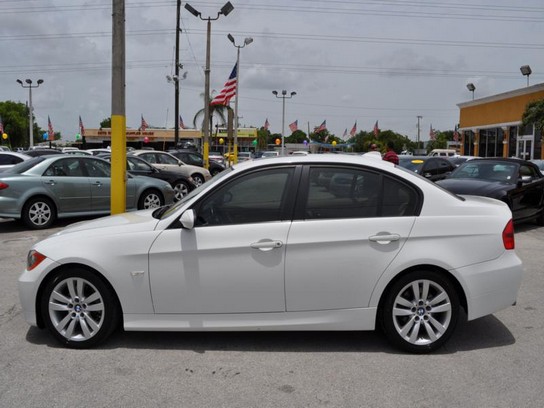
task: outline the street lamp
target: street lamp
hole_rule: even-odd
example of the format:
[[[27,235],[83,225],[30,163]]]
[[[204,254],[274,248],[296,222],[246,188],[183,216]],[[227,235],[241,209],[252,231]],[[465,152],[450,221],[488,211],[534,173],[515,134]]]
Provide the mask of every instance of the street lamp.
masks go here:
[[[186,3],[184,7],[187,10],[193,15],[203,20],[207,20],[206,58],[205,75],[205,86],[204,101],[205,105],[204,109],[203,150],[202,152],[203,156],[204,166],[209,169],[209,147],[210,129],[209,124],[210,106],[210,58],[211,36],[211,21],[216,20],[222,15],[227,16],[234,8],[230,2],[227,2],[220,10],[215,18],[207,17],[208,18],[203,18],[200,12],[193,8],[190,4]]]
[[[239,81],[240,66],[239,62],[240,58],[240,49],[253,42],[253,39],[250,37],[245,37],[243,45],[236,45],[234,37],[230,33],[226,36],[237,49],[237,57],[236,68],[237,66],[236,75],[236,94],[234,116],[235,114],[234,135],[234,163],[238,163],[238,132],[239,122],[238,111],[239,91],[239,87],[240,79]]]
[[[469,83],[466,85],[468,90],[471,92],[472,92],[472,98],[474,101],[474,93],[475,89],[476,89],[474,84],[473,83]]]
[[[283,157],[285,154],[285,145],[284,141],[285,127],[285,99],[291,99],[297,93],[293,91],[293,92],[290,93],[290,96],[287,96],[287,92],[286,90],[282,90],[281,92],[281,96],[279,96],[277,91],[275,90],[271,92],[277,97],[275,98],[280,98],[283,100],[282,117],[282,136],[281,143],[282,141],[281,153]]]
[[[24,88],[29,88],[29,130],[30,128],[29,134],[30,142],[29,146],[31,149],[34,145],[33,140],[33,117],[32,96],[32,89],[37,88],[44,82],[42,78],[37,80],[37,85],[33,85],[32,86],[33,82],[30,78],[25,80],[26,85],[19,79],[16,81]]]
[[[529,77],[532,72],[532,71],[529,65],[525,65],[520,67],[520,70],[523,76],[527,76],[527,86],[529,86]]]

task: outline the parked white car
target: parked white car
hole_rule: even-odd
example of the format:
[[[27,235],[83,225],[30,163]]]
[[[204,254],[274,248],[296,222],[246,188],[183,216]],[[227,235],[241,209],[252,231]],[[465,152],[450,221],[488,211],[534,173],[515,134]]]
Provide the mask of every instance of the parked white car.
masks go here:
[[[73,225],[34,245],[28,254],[26,268],[19,280],[19,292],[25,319],[33,326],[46,327],[64,346],[76,348],[91,347],[106,339],[121,323],[125,330],[183,331],[372,330],[381,326],[390,342],[404,350],[417,353],[430,352],[442,346],[452,334],[464,308],[470,321],[515,304],[522,277],[522,264],[515,251],[514,232],[509,206],[495,199],[471,196],[459,197],[392,163],[354,155],[310,155],[243,162],[227,169],[171,207],[117,215]]]
[[[8,151],[0,150],[0,173],[10,168],[19,163],[30,159],[30,156],[23,153]]]

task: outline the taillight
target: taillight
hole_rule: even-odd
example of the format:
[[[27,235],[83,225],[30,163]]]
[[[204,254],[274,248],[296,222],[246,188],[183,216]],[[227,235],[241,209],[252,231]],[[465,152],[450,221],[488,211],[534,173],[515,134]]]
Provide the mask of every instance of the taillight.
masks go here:
[[[0,190],[2,190],[8,188],[9,186],[8,184],[1,182],[0,183]]]
[[[514,227],[513,223],[512,218],[507,224],[504,229],[502,234],[504,249],[509,250],[515,249],[514,228]]]
[[[34,250],[30,250],[27,256],[27,270],[30,271],[39,265],[46,257],[42,254]]]

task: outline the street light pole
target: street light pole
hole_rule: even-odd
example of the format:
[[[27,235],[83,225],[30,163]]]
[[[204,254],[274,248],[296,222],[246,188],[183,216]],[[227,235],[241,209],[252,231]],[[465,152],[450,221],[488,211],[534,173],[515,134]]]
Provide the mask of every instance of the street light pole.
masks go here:
[[[253,42],[253,39],[250,37],[245,38],[243,45],[236,45],[234,37],[229,33],[227,37],[237,49],[237,57],[236,68],[237,66],[236,75],[236,94],[234,116],[235,121],[234,130],[234,163],[238,163],[238,135],[239,119],[238,112],[239,90],[239,86],[240,82],[239,78],[240,70],[240,63],[239,65],[240,57],[240,49]]]
[[[291,92],[289,97],[288,95],[287,97],[287,91],[282,89],[281,96],[279,96],[277,91],[275,91],[275,90],[271,92],[277,97],[275,98],[280,98],[283,100],[282,103],[282,134],[281,145],[282,143],[281,151],[281,155],[284,156],[285,154],[285,145],[284,141],[285,137],[284,138],[285,132],[285,99],[290,99],[297,94],[296,93],[295,91]]]
[[[203,18],[200,12],[193,8],[190,4],[186,3],[184,7],[192,14],[202,20],[207,20],[206,54],[205,79],[205,89],[204,100],[205,105],[204,109],[203,144],[202,154],[203,154],[204,167],[209,169],[209,157],[210,121],[210,73],[210,59],[211,37],[211,21],[219,19],[220,15],[227,16],[234,8],[229,0],[221,9],[218,13],[216,18],[206,17],[208,18]]]
[[[32,93],[32,89],[37,88],[44,82],[43,79],[38,79],[37,84],[32,86],[33,82],[30,78],[25,80],[26,85],[19,79],[17,79],[17,83],[18,83],[24,88],[28,88],[29,90],[29,146],[31,149],[34,145],[33,138],[33,116]]]

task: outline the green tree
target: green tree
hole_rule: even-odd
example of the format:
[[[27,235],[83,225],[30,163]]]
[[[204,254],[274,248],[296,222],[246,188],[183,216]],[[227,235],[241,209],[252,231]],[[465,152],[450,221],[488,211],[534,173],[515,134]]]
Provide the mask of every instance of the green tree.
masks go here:
[[[2,138],[2,143],[8,144],[12,147],[29,147],[29,114],[28,107],[24,103],[9,101],[4,102],[0,102],[0,116],[2,120],[4,131],[8,136],[8,138],[5,142]],[[33,120],[33,134],[34,138],[33,142],[37,142],[41,141],[41,130]]]
[[[540,130],[541,134],[544,134],[544,99],[536,101],[533,101],[527,104],[526,108],[522,116],[522,122],[523,126],[527,126],[534,123],[536,129]]]
[[[263,127],[261,127],[257,132],[257,138],[256,140],[257,142],[255,146],[256,151],[265,150],[267,149],[268,140],[270,136],[270,131],[268,130]]]
[[[285,138],[285,143],[303,143],[306,138],[307,138],[306,133],[298,129],[289,136]]]
[[[111,117],[110,117],[103,119],[100,123],[100,128],[111,128]]]

